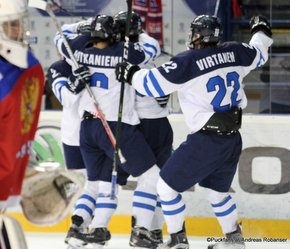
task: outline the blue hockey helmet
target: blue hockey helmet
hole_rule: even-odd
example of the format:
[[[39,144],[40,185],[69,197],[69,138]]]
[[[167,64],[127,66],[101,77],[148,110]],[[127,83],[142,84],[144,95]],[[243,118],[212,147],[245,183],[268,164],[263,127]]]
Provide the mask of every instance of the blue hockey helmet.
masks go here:
[[[216,44],[220,41],[222,34],[222,27],[220,19],[218,17],[207,15],[200,15],[195,18],[191,23],[187,44],[188,48],[193,49],[195,46],[195,44],[212,45]]]

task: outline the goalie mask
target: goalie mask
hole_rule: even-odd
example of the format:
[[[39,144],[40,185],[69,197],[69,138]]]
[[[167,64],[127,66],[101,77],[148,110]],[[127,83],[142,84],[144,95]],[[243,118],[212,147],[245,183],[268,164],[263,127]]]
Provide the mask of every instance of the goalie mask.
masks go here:
[[[21,202],[22,211],[27,220],[36,225],[53,225],[58,223],[71,213],[71,211],[77,199],[83,190],[84,180],[83,174],[71,171],[59,170],[48,172],[37,172],[39,171],[31,172],[30,170],[30,175],[25,178],[22,189]]]
[[[196,44],[201,44],[207,46],[215,45],[216,44],[221,40],[222,32],[222,26],[219,18],[218,18],[214,16],[204,15],[200,15],[195,18],[192,22],[190,28],[188,37],[187,46],[190,49],[194,49]]]
[[[27,68],[28,66],[27,56],[28,48],[28,39],[29,33],[28,29],[29,23],[28,15],[27,4],[25,0],[0,0],[0,55],[6,59],[10,63],[22,68]]]

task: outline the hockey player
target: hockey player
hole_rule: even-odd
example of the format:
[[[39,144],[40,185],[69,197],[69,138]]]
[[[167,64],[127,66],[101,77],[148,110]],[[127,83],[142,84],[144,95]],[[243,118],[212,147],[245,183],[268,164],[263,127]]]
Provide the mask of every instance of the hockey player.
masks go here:
[[[62,106],[61,136],[66,164],[66,168],[73,170],[81,170],[85,175],[85,166],[79,148],[79,132],[81,119],[78,114],[79,98],[79,93],[83,91],[86,85],[90,83],[91,77],[88,67],[83,66],[73,71],[71,65],[67,63],[65,59],[52,63],[47,72],[47,80],[54,94]],[[90,38],[90,28],[92,20],[88,18],[88,20],[80,22],[76,24],[76,33],[84,36],[85,40],[83,44],[84,48],[90,46],[89,40]]]
[[[61,131],[63,146],[67,169],[81,171],[85,177],[87,176],[85,165],[81,153],[79,143],[80,124],[81,120],[78,114],[79,95],[84,89],[86,84],[90,84],[91,77],[87,67],[81,67],[73,73],[70,65],[63,59],[52,64],[48,70],[47,78],[48,82],[51,86],[54,93],[57,98],[63,106],[62,113],[62,120]],[[85,233],[91,222],[95,208],[103,205],[104,198],[98,198],[94,201],[91,197],[90,183],[86,182],[82,194],[76,204],[74,209],[72,218],[73,224],[68,233],[65,242],[69,244],[82,246],[86,244],[85,237],[80,237],[78,233],[78,229],[75,229],[74,223],[81,223],[81,231]],[[122,171],[118,176],[118,182],[122,185],[126,184],[127,173],[124,179],[124,173]],[[101,193],[108,187],[106,183],[99,181],[99,188]],[[108,231],[107,235],[110,236]]]
[[[169,110],[167,106],[169,95],[158,98],[149,97],[137,93],[135,106],[140,120],[138,127],[144,136],[156,158],[158,167],[161,168],[171,154],[173,139],[173,132],[167,116],[169,115]],[[143,47],[145,52],[152,56],[155,60],[160,54],[160,47],[158,43],[152,42],[152,38],[145,33],[142,29],[141,17],[133,11],[130,27],[129,34],[130,41],[134,43],[138,42]],[[159,200],[155,209],[155,215],[150,230],[153,235],[162,244],[162,229],[164,220]],[[130,245],[134,247],[150,247],[145,239],[143,240],[138,227],[135,227],[136,221],[133,213],[132,222],[132,230],[130,240]],[[125,38],[127,11],[122,11],[114,16],[114,23],[117,30],[119,30],[120,40],[124,42]],[[143,67],[151,68],[154,66],[152,60],[144,64]],[[132,204],[142,211],[145,206],[138,206],[137,202]],[[134,190],[134,196],[141,194]],[[145,215],[142,219],[146,219]]]
[[[197,183],[208,189],[210,203],[222,229],[227,239],[226,245],[218,244],[210,245],[208,249],[227,248],[245,248],[240,227],[237,222],[237,215],[236,204],[228,193],[237,167],[242,147],[242,143],[239,131],[241,124],[242,109],[247,106],[247,99],[242,84],[242,79],[252,70],[263,65],[268,60],[268,49],[272,43],[270,26],[266,18],[262,16],[254,16],[250,22],[252,37],[249,44],[233,42],[219,44],[222,32],[221,23],[217,17],[202,15],[195,18],[191,24],[188,43],[188,50],[177,55],[168,62],[158,68],[149,70],[124,62],[117,65],[116,70],[117,79],[128,82],[141,94],[157,97],[165,95],[178,90],[180,104],[187,124],[191,130],[185,142],[181,144],[162,168],[157,186],[170,238],[171,239],[160,248],[189,248],[184,224],[185,214],[185,204],[180,193],[186,190]]]
[[[73,31],[73,26],[63,26],[64,32],[68,39],[72,36],[74,39],[69,41],[79,63],[89,67],[92,78],[90,86],[113,132],[116,129],[119,98],[120,92],[120,86],[115,78],[114,69],[116,64],[122,60],[124,43],[113,43],[113,19],[108,16],[102,15],[96,17],[92,25],[91,37],[93,38],[93,46],[85,49],[80,49],[84,41],[82,37],[77,37]],[[86,235],[82,234],[88,243],[101,243],[111,239],[108,235],[107,226],[112,215],[117,206],[117,199],[111,199],[110,196],[113,152],[114,150],[100,120],[93,115],[96,111],[93,102],[86,91],[83,91],[80,97],[79,113],[83,118],[81,123],[80,144],[88,175],[90,189],[94,192],[91,196],[94,201],[100,193],[104,199],[105,206],[110,207],[111,212],[107,212],[102,215],[101,223],[97,220],[98,223],[92,222],[90,227],[94,228],[92,233]],[[121,138],[121,149],[128,162],[118,167],[128,173],[139,178],[137,189],[143,195],[138,197],[140,205],[149,205],[155,208],[157,199],[156,188],[159,170],[155,163],[155,158],[141,133],[137,130],[136,126],[139,122],[138,115],[134,108],[135,96],[135,90],[127,85],[125,88],[125,96],[123,110]],[[141,47],[137,44],[129,43],[128,60],[138,64],[149,59]],[[62,43],[61,37],[57,35],[55,41],[61,53],[65,56],[68,61],[70,60],[65,48]],[[144,221],[150,225],[154,214],[153,210],[148,210],[148,219]],[[137,219],[140,223],[138,226],[143,227],[143,231],[149,230],[140,222],[143,214],[139,212]],[[99,181],[105,182],[104,191],[100,192]],[[75,221],[76,226],[81,227],[81,218]],[[134,149],[141,145],[143,150],[136,153]],[[155,244],[154,239],[151,244]]]
[[[19,196],[21,192],[21,187],[24,175],[28,162],[30,150],[36,130],[39,116],[44,83],[44,76],[42,68],[38,61],[30,51],[28,45],[27,28],[24,24],[28,22],[28,13],[26,1],[20,0],[9,1],[1,0],[0,3],[0,35],[1,91],[0,99],[1,111],[1,120],[0,124],[1,128],[0,145],[0,183],[1,187],[0,196],[0,210],[19,204]]]
[[[80,124],[81,120],[78,114],[79,100],[80,94],[84,89],[86,84],[90,84],[91,76],[88,67],[83,66],[73,72],[71,67],[65,60],[61,60],[54,63],[48,68],[47,79],[55,95],[63,107],[62,112],[61,135],[63,143],[63,147],[66,164],[67,169],[81,171],[86,179],[87,175],[85,165],[81,153],[79,143]],[[93,213],[95,209],[95,205],[96,200],[89,201],[91,194],[90,184],[86,182],[84,189],[75,206],[72,218],[72,225],[66,237],[65,242],[71,245],[77,246],[75,245],[81,246],[86,244],[85,238],[79,236],[78,231],[86,232],[87,229],[92,219]],[[75,227],[75,223],[81,223],[76,230]]]
[[[28,44],[28,12],[26,1],[22,0],[0,0],[0,87],[0,129],[1,129],[0,142],[0,212],[5,211],[7,208],[19,205],[21,191],[23,180],[28,162],[31,147],[36,130],[39,116],[44,83],[44,75],[42,67],[29,49]],[[0,222],[0,248],[26,248],[21,237],[15,238],[21,230],[18,226],[16,221],[13,223],[9,217],[1,215]],[[7,234],[6,240],[2,240],[2,232]],[[11,234],[15,243],[9,241]],[[14,229],[19,232],[12,231],[8,229]]]
[[[71,67],[65,60],[61,60],[52,64],[49,68],[47,74],[47,81],[51,86],[52,90],[56,97],[62,105],[61,138],[63,145],[64,154],[66,163],[66,167],[71,170],[81,170],[85,168],[81,155],[79,148],[79,134],[80,124],[81,120],[78,114],[77,110],[79,102],[79,93],[85,88],[85,84],[89,84],[91,78],[89,70],[85,67],[81,67],[74,72],[73,75]]]

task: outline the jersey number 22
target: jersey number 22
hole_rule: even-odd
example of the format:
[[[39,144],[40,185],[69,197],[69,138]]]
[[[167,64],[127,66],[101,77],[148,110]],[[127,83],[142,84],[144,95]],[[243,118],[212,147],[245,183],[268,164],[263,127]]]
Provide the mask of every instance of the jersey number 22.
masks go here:
[[[227,111],[233,106],[237,106],[240,101],[241,100],[237,100],[238,94],[238,90],[240,89],[239,74],[236,72],[231,72],[226,75],[226,79],[221,78],[223,77],[217,76],[210,78],[206,86],[207,86],[207,91],[209,92],[218,91],[211,102],[212,106],[213,104],[214,111],[219,112]],[[230,104],[222,105],[221,104],[225,97],[227,92],[231,86],[233,89],[231,95]],[[218,86],[218,90],[216,89]]]

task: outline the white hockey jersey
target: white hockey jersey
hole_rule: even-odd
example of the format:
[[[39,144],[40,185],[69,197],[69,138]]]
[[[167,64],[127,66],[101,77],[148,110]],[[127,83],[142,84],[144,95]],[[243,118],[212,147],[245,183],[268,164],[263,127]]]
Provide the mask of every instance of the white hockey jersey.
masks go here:
[[[238,106],[245,109],[247,103],[247,99],[243,87],[243,78],[252,70],[263,65],[268,59],[268,49],[274,41],[262,32],[258,32],[253,35],[249,43],[226,42],[215,48],[194,49],[183,52],[174,57],[168,62],[159,67],[150,70],[146,69],[141,69],[134,74],[132,81],[132,86],[140,93],[144,95],[157,97],[163,96],[178,90],[178,95],[181,108],[184,114],[186,122],[192,133],[196,132],[202,128],[213,114],[215,112],[221,112],[229,110],[233,106]]]
[[[79,95],[76,95],[69,91],[66,86],[67,84],[68,78],[72,73],[70,65],[64,61],[58,61],[52,64],[48,70],[47,78],[51,85],[52,90],[54,94],[63,107],[62,111],[61,130],[61,141],[65,144],[73,146],[79,146],[79,136],[80,124],[81,120],[77,112],[79,104]]]
[[[136,97],[136,108],[138,115],[140,119],[154,119],[161,118],[165,117],[169,115],[169,109],[166,105],[166,107],[161,107],[158,103],[155,98],[142,95],[137,92]],[[143,48],[145,52],[145,53],[149,55],[151,59],[151,61],[147,61],[144,65],[138,65],[142,68],[146,68],[150,69],[156,66],[154,64],[154,59],[161,55],[161,51],[160,46],[157,40],[156,40],[145,33],[143,33],[139,35],[139,43]]]
[[[92,80],[90,86],[95,97],[98,103],[99,107],[107,121],[117,121],[118,117],[119,102],[121,85],[116,79],[115,72],[115,68],[116,64],[122,61],[124,45],[123,43],[116,43],[104,49],[99,49],[94,47],[84,48],[84,44],[88,43],[89,37],[79,36],[76,32],[77,24],[65,25],[62,28],[64,34],[67,38],[75,57],[79,64],[87,66],[90,70],[92,76]],[[122,122],[133,125],[135,125],[139,123],[138,115],[135,109],[135,90],[130,86],[126,84],[125,87],[124,94],[123,109]],[[151,56],[149,53],[145,53],[142,47],[137,43],[130,43],[128,50],[128,60],[130,63],[137,64],[144,63],[151,60]],[[81,118],[85,110],[94,114],[96,110],[93,101],[87,91],[83,91],[80,97],[79,112]],[[69,63],[70,57],[63,43],[62,38],[58,33],[55,38],[55,42],[60,52],[67,60]]]

